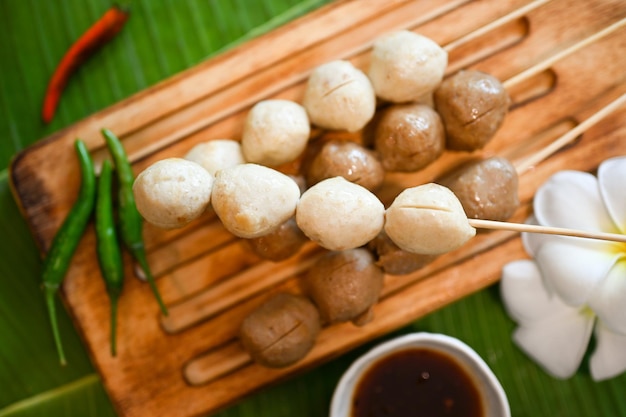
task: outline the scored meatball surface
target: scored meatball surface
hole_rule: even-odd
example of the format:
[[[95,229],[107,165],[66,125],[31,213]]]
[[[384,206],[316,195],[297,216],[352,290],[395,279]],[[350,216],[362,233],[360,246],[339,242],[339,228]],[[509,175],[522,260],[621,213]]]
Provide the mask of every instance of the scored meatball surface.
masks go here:
[[[319,66],[313,70],[307,82],[302,103],[308,114],[312,124],[322,128],[336,130],[356,131],[364,127],[371,119],[375,113],[376,99],[374,91],[370,81],[364,73],[348,61],[340,60],[335,60]]]
[[[443,178],[438,182],[453,191],[462,204],[468,218],[503,221],[508,220],[515,212],[519,206],[518,187],[518,175],[516,169],[505,157],[492,157],[486,159],[476,160],[463,165]]]
[[[457,249],[475,235],[476,231],[469,223],[460,202],[451,190],[439,184],[430,183],[419,186],[407,188],[398,195],[386,211],[384,231],[395,244],[405,251],[427,255],[439,255]]]
[[[508,111],[510,100],[508,94],[498,79],[488,74],[473,70],[462,70],[443,81],[434,93],[434,101],[435,107],[443,122],[446,134],[446,147],[452,150],[471,151],[483,148],[493,137],[502,124]]]
[[[242,322],[239,332],[239,339],[243,347],[257,363],[268,367],[277,368],[289,366],[303,358],[311,350],[320,331],[321,326],[319,312],[310,300],[304,297],[287,293],[277,293],[250,313]]]

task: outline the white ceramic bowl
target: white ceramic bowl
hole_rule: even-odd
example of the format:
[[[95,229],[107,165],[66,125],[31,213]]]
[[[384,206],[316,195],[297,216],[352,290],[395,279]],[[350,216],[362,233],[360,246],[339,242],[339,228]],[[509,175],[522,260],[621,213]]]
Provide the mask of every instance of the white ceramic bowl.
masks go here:
[[[340,380],[333,395],[330,411],[330,417],[350,417],[354,391],[362,375],[375,363],[391,354],[405,349],[426,348],[444,353],[455,359],[459,364],[473,380],[481,396],[486,417],[510,417],[510,409],[506,395],[501,385],[491,370],[481,357],[468,345],[455,338],[446,335],[421,332],[404,335],[385,342],[375,347],[355,361],[344,374]]]

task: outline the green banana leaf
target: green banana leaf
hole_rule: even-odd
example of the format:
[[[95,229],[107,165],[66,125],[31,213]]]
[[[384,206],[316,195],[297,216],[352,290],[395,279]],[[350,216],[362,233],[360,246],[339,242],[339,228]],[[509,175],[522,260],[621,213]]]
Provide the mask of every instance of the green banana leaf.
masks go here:
[[[41,102],[49,76],[69,45],[111,5],[105,0],[0,0],[0,25],[4,30],[0,40],[0,385],[0,417],[35,416],[114,416],[115,412],[67,314],[61,309],[61,331],[70,364],[64,367],[59,366],[50,332],[39,281],[40,263],[38,250],[10,192],[8,181],[8,164],[15,153],[47,135],[224,50],[273,28],[324,4],[330,0],[137,0],[130,2],[132,16],[122,33],[79,70],[68,84],[54,121],[46,126],[39,121]],[[592,381],[585,363],[573,378],[561,382],[547,375],[512,344],[510,337],[514,324],[505,314],[498,292],[498,285],[494,285],[432,314],[385,338],[412,331],[426,331],[443,333],[460,338],[474,348],[494,370],[508,394],[513,416],[626,416],[626,374],[598,384]],[[286,383],[265,390],[218,414],[222,416],[326,416],[334,387],[341,375],[354,359],[372,346],[373,342]]]

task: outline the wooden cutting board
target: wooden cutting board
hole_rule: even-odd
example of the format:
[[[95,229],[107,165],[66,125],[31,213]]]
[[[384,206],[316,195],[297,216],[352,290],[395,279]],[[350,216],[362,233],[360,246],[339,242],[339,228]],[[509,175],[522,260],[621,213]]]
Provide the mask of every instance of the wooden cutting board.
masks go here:
[[[349,0],[333,3],[285,26],[178,75],[52,135],[17,155],[11,166],[11,187],[37,242],[44,252],[73,202],[79,185],[79,169],[71,146],[76,137],[84,138],[98,165],[107,155],[99,130],[105,126],[120,135],[137,173],[163,157],[182,156],[195,144],[215,138],[239,138],[247,109],[262,98],[283,98],[300,101],[307,76],[313,67],[334,59],[348,59],[365,70],[374,38],[392,30],[409,29],[430,37],[450,50],[448,75],[462,68],[482,69],[504,81],[514,103],[498,136],[478,155],[503,155],[518,164],[626,92],[626,30],[620,27],[589,43],[585,41],[626,17],[626,2],[619,0],[559,0],[531,2],[527,0]],[[127,258],[127,278],[120,308],[118,357],[109,356],[108,301],[96,263],[93,228],[85,234],[61,293],[120,416],[186,416],[211,414],[270,384],[282,381],[415,320],[421,316],[497,281],[504,263],[525,257],[518,235],[506,232],[481,233],[461,249],[443,256],[421,270],[405,276],[387,276],[382,299],[376,307],[374,321],[361,328],[346,323],[325,328],[312,352],[297,365],[273,371],[251,363],[234,336],[243,317],[275,291],[301,292],[297,281],[322,250],[311,243],[294,257],[279,264],[260,260],[248,250],[245,243],[226,232],[211,212],[181,230],[165,231],[146,225],[145,238],[160,290],[170,310],[170,317],[162,317],[147,284],[133,277],[133,266]],[[513,220],[524,221],[536,189],[553,172],[564,169],[594,171],[603,159],[626,153],[626,110],[622,107],[582,134],[574,142],[521,174],[519,194],[522,204]],[[448,152],[432,165],[414,174],[388,174],[379,197],[388,203],[402,188],[431,181],[474,154]],[[314,131],[312,136],[328,135],[361,140],[360,134]],[[283,171],[295,173],[298,164],[290,164]]]

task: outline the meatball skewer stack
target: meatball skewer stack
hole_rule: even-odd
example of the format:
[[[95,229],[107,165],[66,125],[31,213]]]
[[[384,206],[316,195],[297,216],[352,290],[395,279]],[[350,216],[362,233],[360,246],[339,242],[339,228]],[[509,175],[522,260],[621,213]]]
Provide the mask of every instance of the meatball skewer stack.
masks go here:
[[[289,240],[290,251],[279,245],[267,259],[282,260],[296,252],[307,237],[330,251],[313,266],[303,281],[303,287],[313,303],[314,314],[306,301],[269,300],[253,313],[255,324],[242,326],[240,338],[253,358],[266,366],[279,367],[290,365],[303,357],[312,347],[322,325],[348,321],[362,326],[372,319],[372,308],[381,292],[384,273],[409,273],[410,269],[376,263],[385,256],[380,248],[395,248],[412,256],[412,267],[421,267],[440,254],[459,248],[476,234],[468,218],[508,219],[517,206],[517,176],[514,168],[503,158],[486,159],[441,180],[447,186],[432,184],[409,188],[402,192],[387,209],[374,193],[380,186],[385,171],[414,171],[429,165],[443,153],[444,146],[453,151],[474,151],[482,148],[491,140],[503,122],[509,105],[509,98],[503,86],[493,76],[475,71],[462,71],[443,81],[447,62],[447,52],[429,39],[406,30],[379,39],[374,45],[370,70],[367,75],[347,61],[333,61],[318,68],[312,73],[306,88],[302,105],[285,100],[266,100],[253,107],[248,115],[241,142],[222,140],[224,158],[214,156],[215,150],[192,149],[184,159],[170,158],[167,169],[150,167],[139,175],[135,183],[138,208],[146,220],[160,227],[181,227],[211,207],[227,229],[234,235],[256,243],[275,234],[274,240],[282,240],[279,230],[286,228],[295,240]],[[335,144],[347,149],[344,164],[373,172],[377,180],[366,182],[358,175],[346,179],[341,170],[326,169],[317,162],[325,146],[306,163],[308,188],[302,192],[297,180],[277,170],[306,152],[311,124],[323,128],[352,132],[363,130],[369,122],[374,126],[373,150],[351,142]],[[468,177],[487,177],[491,176],[505,188],[507,208],[494,214],[485,203],[470,213],[462,199]],[[265,326],[268,330],[259,346],[249,341],[257,340],[251,333]],[[377,97],[388,104],[380,118],[374,120]],[[424,157],[415,139],[431,142],[426,146],[430,153]],[[275,306],[286,306],[280,319],[273,319]],[[269,332],[277,323],[287,323],[277,332]],[[262,357],[265,350],[273,352],[270,358]],[[329,157],[332,165],[336,160],[331,149]],[[278,346],[282,339],[289,342],[286,346]],[[307,322],[301,318],[302,313],[312,320]],[[509,173],[502,182],[501,172]],[[355,160],[365,161],[359,168]]]

